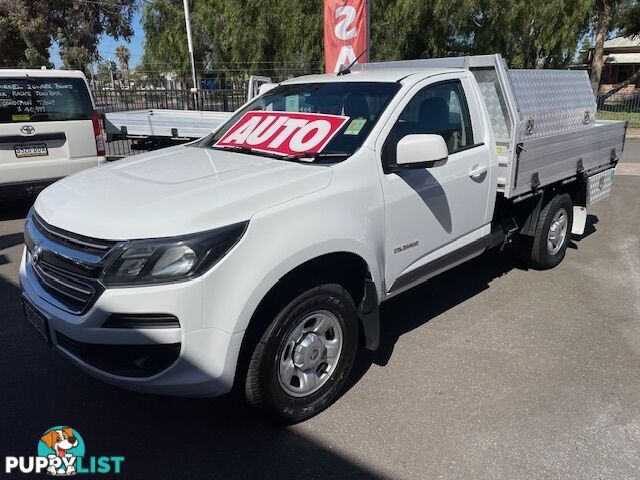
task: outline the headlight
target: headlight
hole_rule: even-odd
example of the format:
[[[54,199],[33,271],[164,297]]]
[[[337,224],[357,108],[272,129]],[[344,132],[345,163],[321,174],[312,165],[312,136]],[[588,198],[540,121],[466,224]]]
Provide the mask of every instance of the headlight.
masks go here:
[[[108,261],[101,278],[102,282],[107,286],[145,285],[181,281],[197,276],[209,269],[218,261],[240,240],[249,222],[243,222],[214,230],[180,237],[146,240],[136,240],[125,243]]]

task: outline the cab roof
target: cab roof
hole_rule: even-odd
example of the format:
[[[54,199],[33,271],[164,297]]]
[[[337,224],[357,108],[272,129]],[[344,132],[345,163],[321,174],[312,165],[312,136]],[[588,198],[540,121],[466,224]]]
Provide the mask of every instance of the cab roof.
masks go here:
[[[28,77],[41,77],[84,78],[84,74],[80,71],[76,70],[41,69],[0,69],[0,78],[5,78],[9,77],[13,78]]]
[[[339,76],[333,73],[327,74],[308,75],[291,79],[280,83],[284,84],[315,83],[342,82],[398,82],[405,78],[415,74],[419,74],[423,76],[430,76],[461,71],[461,69],[453,68],[420,68],[398,69],[393,68],[386,69],[358,70],[354,69],[351,73]]]

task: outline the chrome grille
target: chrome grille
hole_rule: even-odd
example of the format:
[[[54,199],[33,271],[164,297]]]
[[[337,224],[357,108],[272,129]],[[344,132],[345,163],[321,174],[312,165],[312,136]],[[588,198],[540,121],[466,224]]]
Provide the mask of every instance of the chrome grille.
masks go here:
[[[104,260],[117,242],[98,240],[68,232],[49,225],[41,219],[32,211],[27,218],[25,229],[25,243],[29,252],[29,264],[43,292],[41,296],[50,303],[71,313],[82,314],[90,308],[104,290],[99,278],[104,264]]]
[[[92,301],[97,292],[96,287],[88,281],[82,281],[80,276],[71,274],[41,262],[32,266],[33,270],[41,285],[46,291],[65,305],[68,309],[74,313],[82,312]]]
[[[32,213],[31,220],[36,228],[45,236],[56,243],[85,251],[92,252],[99,255],[104,253],[111,249],[117,243],[113,241],[100,240],[68,232],[49,225],[45,222],[34,212]]]

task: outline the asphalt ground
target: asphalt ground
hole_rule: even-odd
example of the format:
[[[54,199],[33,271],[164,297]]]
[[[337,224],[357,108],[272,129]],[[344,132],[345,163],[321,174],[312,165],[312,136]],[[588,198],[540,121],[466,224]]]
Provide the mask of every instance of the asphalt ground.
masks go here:
[[[287,428],[273,426],[232,398],[188,399],[136,394],[91,379],[48,348],[24,321],[19,304],[18,268],[22,247],[22,228],[28,202],[0,205],[0,455],[35,455],[39,436],[50,426],[68,424],[80,432],[87,446],[87,455],[124,455],[123,474],[97,477],[144,479],[215,479],[219,478],[302,479],[392,478],[397,479],[634,479],[640,477],[640,153],[640,140],[629,140],[622,164],[625,175],[616,175],[612,197],[591,208],[587,232],[573,241],[564,262],[555,269],[543,272],[516,269],[509,258],[494,250],[382,305],[383,339],[381,349],[374,354],[362,352],[346,393],[326,411],[306,423]]]

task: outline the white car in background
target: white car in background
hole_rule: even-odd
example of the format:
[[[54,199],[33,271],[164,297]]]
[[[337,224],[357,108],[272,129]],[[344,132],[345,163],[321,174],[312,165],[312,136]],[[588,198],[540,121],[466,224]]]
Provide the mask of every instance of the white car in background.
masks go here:
[[[88,168],[102,164],[106,161],[104,144],[101,131],[100,120],[85,77],[81,71],[10,69],[0,70],[0,198],[32,194],[61,178]]]

